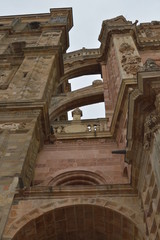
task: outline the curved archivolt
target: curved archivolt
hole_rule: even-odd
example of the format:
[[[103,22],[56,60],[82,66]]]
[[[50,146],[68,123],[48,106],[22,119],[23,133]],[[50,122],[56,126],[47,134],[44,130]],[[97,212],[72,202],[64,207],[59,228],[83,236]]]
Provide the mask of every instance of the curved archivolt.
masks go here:
[[[91,185],[106,184],[106,183],[105,179],[96,173],[88,171],[80,170],[76,170],[74,171],[66,172],[61,174],[57,176],[53,179],[50,181],[48,185],[55,186],[62,186],[79,185]]]
[[[77,51],[72,52],[64,54],[63,56],[64,66],[64,74],[61,78],[59,83],[57,87],[60,87],[62,84],[70,79],[81,76],[85,75],[96,74],[100,74],[101,72],[101,67],[99,59],[101,55],[99,49],[86,49],[84,48]],[[53,120],[62,114],[77,107],[102,102],[104,101],[104,92],[103,85],[94,87],[92,86],[71,92],[64,93],[57,96],[53,96],[51,102],[50,111],[49,109],[50,119],[52,119]]]
[[[87,87],[71,92],[64,94],[66,95],[62,94],[58,95],[58,97],[53,97],[51,103],[50,110],[49,108],[50,119],[54,119],[58,116],[59,116],[65,112],[80,106],[87,105],[104,101],[104,91],[103,84],[101,84],[97,86],[91,86]]]
[[[49,211],[42,214],[38,217],[34,218],[28,222],[22,227],[19,230],[14,236],[8,239],[17,240],[21,239],[26,240],[36,239],[47,240],[76,240],[80,239],[95,240],[99,239],[102,240],[112,239],[117,240],[123,239],[128,240],[143,240],[145,239],[139,229],[139,226],[135,224],[132,220],[122,214],[107,207],[87,204],[74,204]]]
[[[93,74],[100,74],[101,72],[101,68],[99,59],[101,55],[100,53],[100,49],[86,49],[85,48],[72,52],[67,53],[63,55],[64,67],[64,75],[61,80],[62,81],[63,81],[80,76],[84,75]]]

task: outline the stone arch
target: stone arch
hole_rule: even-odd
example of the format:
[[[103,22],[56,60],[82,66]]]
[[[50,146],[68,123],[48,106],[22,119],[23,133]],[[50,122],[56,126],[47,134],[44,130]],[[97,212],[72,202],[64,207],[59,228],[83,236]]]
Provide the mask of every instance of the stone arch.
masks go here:
[[[93,185],[106,184],[106,180],[101,176],[98,174],[94,172],[83,170],[71,170],[73,171],[68,171],[60,174],[54,178],[50,180],[49,184],[48,185],[56,186],[60,186],[77,185]]]
[[[101,74],[101,67],[99,61],[98,63],[96,59],[94,60],[88,60],[83,63],[84,62],[81,62],[77,63],[77,62],[73,64],[69,67],[66,69],[65,70],[64,76],[62,77],[60,82],[62,83],[63,82],[66,80],[74,78],[85,75],[96,74]]]
[[[94,240],[99,239],[103,240],[110,239],[118,240],[122,239],[133,240],[145,240],[145,234],[142,219],[142,215],[134,210],[126,207],[125,203],[120,206],[119,202],[115,202],[108,199],[108,201],[102,198],[84,198],[81,197],[77,198],[71,198],[53,201],[34,209],[15,221],[9,222],[8,227],[4,233],[4,238],[12,240],[17,240],[21,239],[25,240],[36,239],[44,240],[73,239],[92,239]],[[80,228],[78,226],[83,222],[84,224]],[[78,236],[81,231],[83,234]],[[64,238],[66,234],[68,238]],[[74,225],[76,221],[77,225]]]
[[[65,112],[66,112],[72,109],[85,105],[87,105],[104,101],[104,95],[103,82],[102,84],[95,86],[91,86],[83,88],[82,89],[67,93],[66,95],[63,94],[58,96],[57,98],[55,97],[52,98],[52,102],[50,108],[49,115],[50,113],[50,119],[54,119],[58,116],[59,116]]]
[[[82,49],[72,52],[67,53],[63,55],[64,67],[64,74],[61,78],[59,83],[57,87],[61,87],[62,84],[70,79],[85,75],[96,74],[101,74],[101,70],[100,57],[101,56],[100,49],[88,49],[82,48]],[[77,107],[102,102],[104,101],[104,90],[101,85],[101,89],[96,87],[94,89],[91,85],[90,87],[84,88],[76,91],[60,94],[56,96],[53,96],[51,103],[50,110],[50,119],[54,119],[64,113]]]
[[[64,75],[61,79],[61,82],[64,82],[66,80],[84,75],[95,74],[100,74],[101,72],[101,67],[99,59],[101,55],[100,53],[100,49],[88,49],[82,48],[82,49],[64,54],[63,56],[64,64]]]

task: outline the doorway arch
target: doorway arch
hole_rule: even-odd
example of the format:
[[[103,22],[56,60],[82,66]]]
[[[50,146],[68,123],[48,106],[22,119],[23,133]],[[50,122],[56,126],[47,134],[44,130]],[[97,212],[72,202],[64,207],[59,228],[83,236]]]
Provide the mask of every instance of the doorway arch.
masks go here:
[[[114,209],[116,205],[113,204],[112,207],[103,204],[104,199],[94,199],[86,200],[82,201],[82,199],[74,199],[75,205],[73,202],[71,205],[71,199],[65,200],[59,205],[55,204],[49,204],[36,211],[36,209],[33,211],[22,217],[23,225],[19,218],[19,220],[11,225],[10,229],[6,235],[7,239],[16,240],[21,240],[19,239],[28,240],[81,240],[126,240],[144,240],[145,236],[144,229],[140,229],[139,226],[143,226],[137,221],[137,218],[131,217],[132,215],[130,211],[130,216],[128,215],[129,211],[125,207],[117,209]],[[13,225],[17,227],[17,229],[13,231]]]

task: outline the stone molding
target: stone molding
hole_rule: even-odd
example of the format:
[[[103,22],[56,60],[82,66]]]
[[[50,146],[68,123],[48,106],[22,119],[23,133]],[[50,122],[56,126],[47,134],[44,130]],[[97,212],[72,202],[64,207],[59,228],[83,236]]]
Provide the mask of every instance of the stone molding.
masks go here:
[[[73,171],[69,171],[59,174],[49,181],[47,185],[50,186],[54,187],[55,186],[62,186],[60,187],[72,185],[77,182],[84,184],[86,183],[88,185],[100,185],[98,184],[104,185],[106,184],[106,180],[101,176],[98,173],[90,171],[84,170],[71,170]]]
[[[11,238],[21,229],[28,223],[33,219],[35,219],[50,211],[53,211],[54,209],[61,208],[66,206],[79,205],[85,205],[85,204],[93,206],[100,206],[104,208],[109,208],[109,209],[119,213],[126,217],[138,228],[142,235],[143,236],[145,236],[145,232],[144,227],[142,220],[142,213],[140,209],[135,210],[137,209],[132,210],[130,206],[125,201],[120,205],[119,199],[114,199],[110,198],[110,197],[106,199],[104,198],[86,198],[82,197],[80,198],[76,197],[74,198],[70,198],[56,201],[52,200],[45,204],[42,202],[38,208],[37,207],[33,209],[26,212],[25,217],[25,219],[23,216],[17,219],[13,222],[9,224],[7,229],[5,230],[3,240],[4,240],[8,237]],[[137,202],[136,198],[134,202]],[[141,226],[141,231],[140,229]]]

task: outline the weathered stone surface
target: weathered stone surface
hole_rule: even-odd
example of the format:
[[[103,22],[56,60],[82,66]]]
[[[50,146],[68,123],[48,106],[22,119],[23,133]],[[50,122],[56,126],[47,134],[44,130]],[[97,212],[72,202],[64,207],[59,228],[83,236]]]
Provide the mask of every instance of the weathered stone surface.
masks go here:
[[[42,151],[38,154],[37,164],[35,172],[35,182],[40,183],[43,185],[48,185],[50,181],[54,184],[54,178],[63,173],[81,170],[86,171],[97,174],[105,180],[100,183],[103,184],[109,184],[128,183],[129,179],[122,176],[122,168],[124,159],[122,155],[117,156],[112,154],[111,151],[117,148],[116,143],[114,142],[108,142],[102,139],[96,140],[94,139],[90,141],[86,139],[87,140],[75,140],[71,142],[67,142],[63,141],[54,143],[54,145],[46,145]],[[63,183],[67,185],[67,177],[65,182]],[[83,180],[83,174],[82,177]]]
[[[57,83],[57,80],[63,72],[62,65],[62,56],[61,52],[66,50],[67,46],[67,30],[71,28],[72,20],[68,21],[67,19],[70,15],[71,9],[68,9],[64,14],[68,22],[65,22],[57,29],[58,22],[50,22],[50,19],[53,18],[53,12],[49,14],[39,17],[36,15],[25,18],[17,16],[13,17],[1,17],[0,36],[0,125],[0,214],[0,239],[2,239],[3,232],[14,197],[17,188],[23,188],[31,186],[33,181],[35,165],[38,152],[48,137],[49,130],[48,107],[53,90]],[[50,28],[51,26],[56,29],[53,32]],[[13,211],[11,216],[15,216]],[[66,44],[62,44],[64,41]]]
[[[104,237],[109,235],[112,239],[117,237],[117,231],[120,236],[129,239],[133,239],[133,237],[139,237],[139,239],[144,239],[143,236],[144,229],[141,220],[141,216],[142,214],[139,207],[139,202],[137,198],[129,198],[127,202],[126,202],[125,198],[116,197],[114,200],[110,197],[106,198],[102,197],[98,199],[91,198],[75,197],[71,197],[70,199],[62,200],[43,200],[39,201],[29,200],[27,204],[30,209],[25,209],[26,204],[23,200],[18,203],[20,204],[12,206],[12,215],[10,219],[11,223],[6,230],[4,234],[4,239],[8,237],[9,238],[15,235],[14,239],[18,239],[22,235],[26,240],[30,236],[35,237],[37,236],[36,232],[44,237],[50,237],[54,238],[57,234],[69,237],[73,232],[75,236],[81,233],[84,237],[91,233],[93,239],[97,239],[97,235],[99,230]],[[119,226],[121,223],[123,225],[122,232]],[[131,210],[133,205],[137,211]],[[141,231],[138,230],[140,224],[142,226]],[[19,225],[21,229],[18,233]],[[21,217],[25,214],[25,218]]]
[[[99,49],[83,49],[66,54],[66,50],[69,45],[68,32],[72,26],[72,11],[69,7],[65,9],[51,9],[49,14],[34,14],[30,15],[1,17],[0,36],[0,167],[0,239],[7,240],[33,239],[44,240],[98,239],[133,240],[160,239],[160,164],[159,160],[160,128],[160,70],[160,23],[156,21],[136,26],[137,22],[133,23],[120,16],[103,22],[100,38],[101,45]],[[80,106],[105,101],[106,118],[81,120],[82,113],[79,109],[73,112],[73,121],[68,121],[66,112]],[[71,88],[67,79],[83,75],[101,73],[103,81],[95,80],[91,86],[71,92]]]

